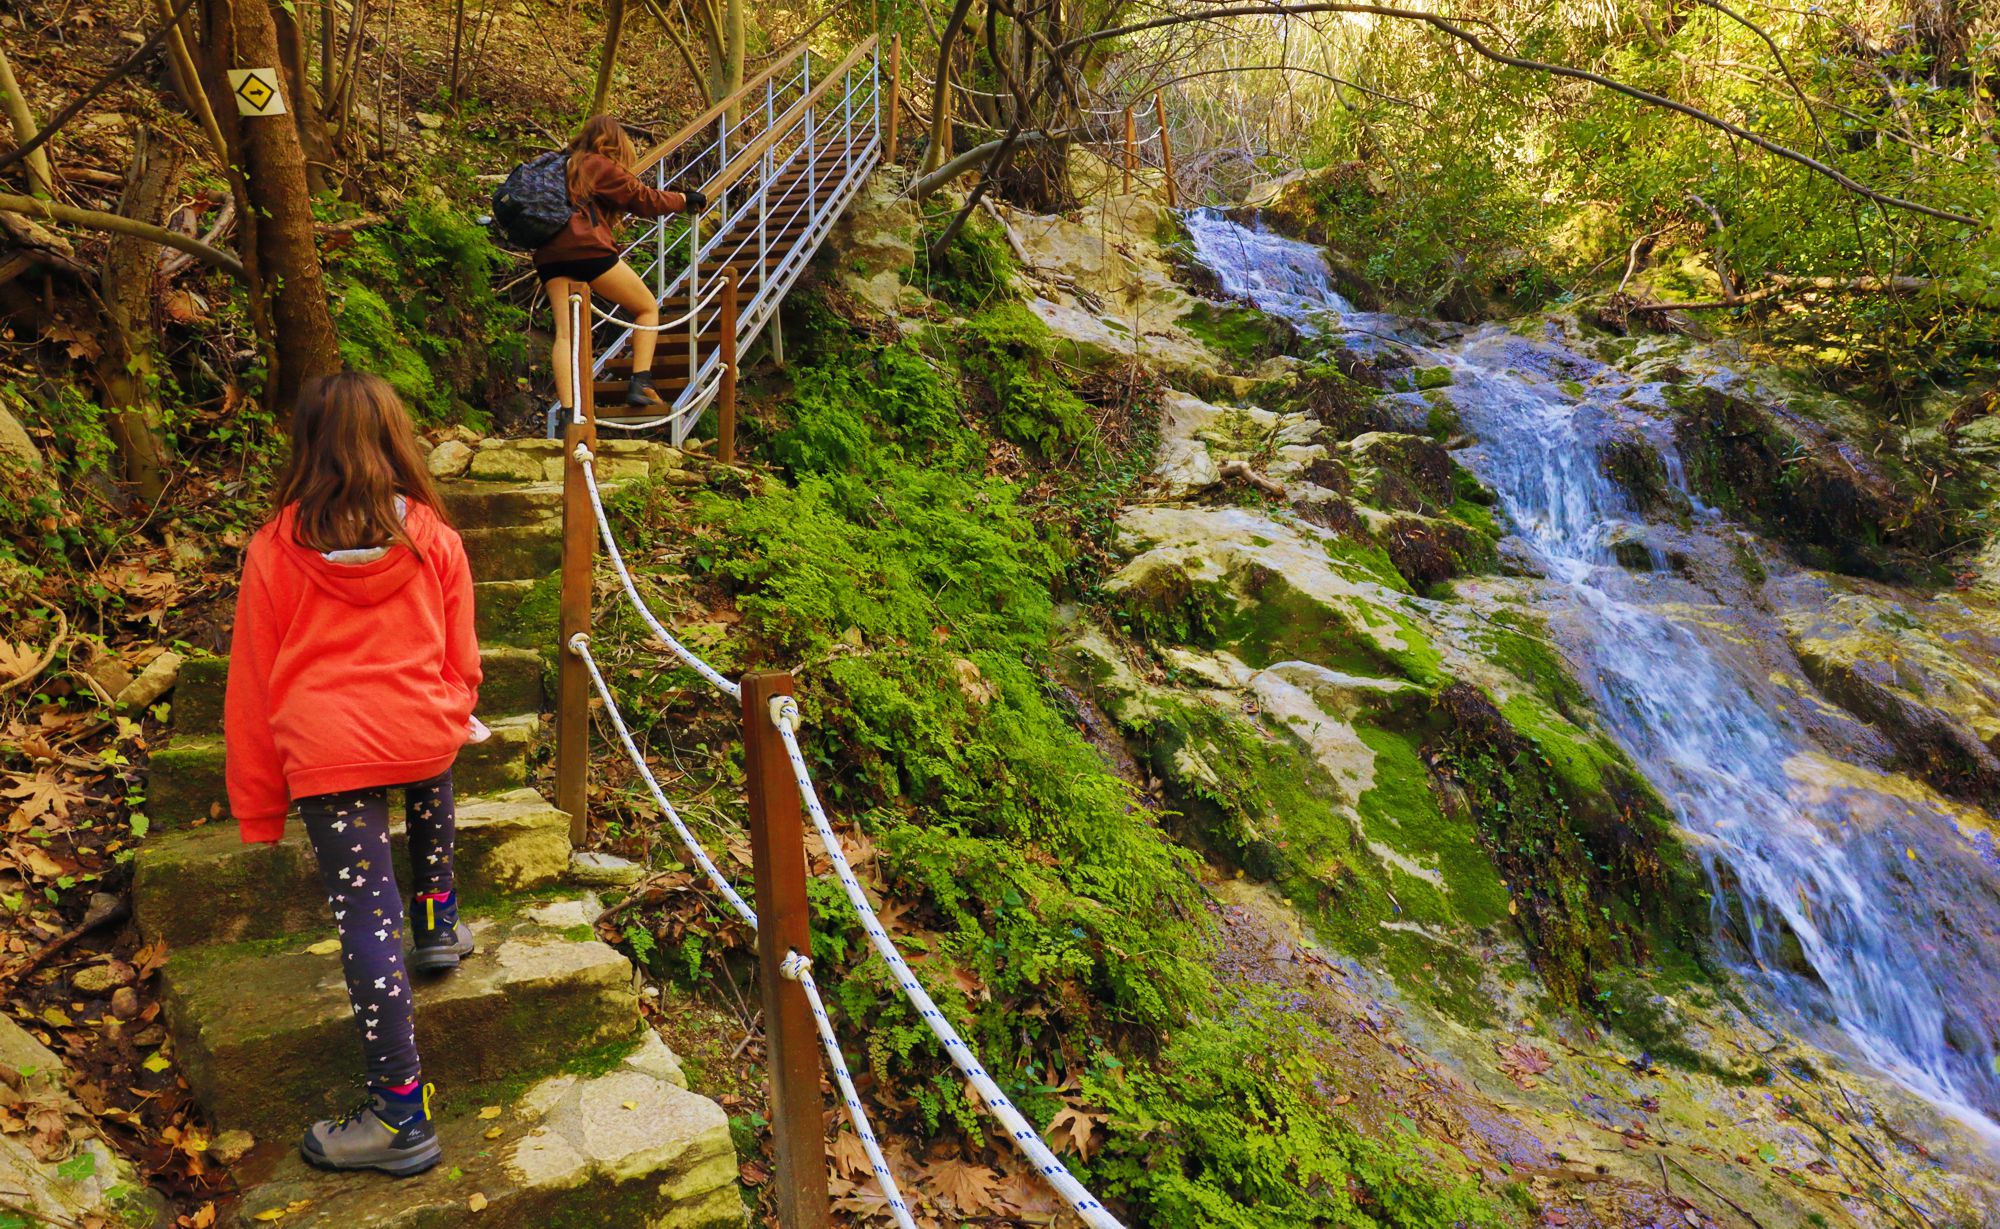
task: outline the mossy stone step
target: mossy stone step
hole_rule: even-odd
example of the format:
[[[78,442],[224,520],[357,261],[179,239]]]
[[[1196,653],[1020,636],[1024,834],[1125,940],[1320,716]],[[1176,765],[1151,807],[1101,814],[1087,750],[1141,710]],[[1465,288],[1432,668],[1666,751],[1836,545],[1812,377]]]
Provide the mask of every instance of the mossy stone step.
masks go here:
[[[545,578],[489,581],[474,583],[476,633],[484,645],[508,645],[538,650],[555,644],[558,636],[558,611],[560,587],[554,575]]]
[[[347,999],[338,950],[316,955],[310,935],[283,941],[209,946],[173,953],[162,975],[162,998],[180,1069],[217,1129],[241,1128],[263,1139],[293,1136],[305,1120],[345,1110],[364,1068],[356,1021]],[[599,906],[587,899],[546,903],[513,917],[468,916],[480,949],[448,976],[416,979],[417,1030],[427,1078],[445,1087],[547,1074],[588,1052],[631,1035],[638,1018],[631,966],[622,954],[585,934]]]
[[[280,1222],[289,1229],[428,1229],[466,1223],[499,1229],[741,1229],[747,1218],[737,1185],[737,1164],[725,1112],[706,1098],[687,1091],[671,1052],[650,1031],[639,1049],[606,1072],[553,1076],[507,1101],[499,1118],[481,1119],[476,1104],[451,1098],[438,1123],[445,1159],[436,1169],[415,1178],[395,1182],[374,1174],[327,1174],[300,1162],[289,1137],[262,1146],[232,1171],[246,1194],[222,1220],[227,1229],[253,1229],[273,1209],[290,1209]],[[469,1207],[475,1193],[485,1205],[475,1216]]]
[[[156,826],[182,827],[197,819],[221,819],[229,814],[224,771],[225,747],[221,734],[189,736],[181,734],[152,752],[148,773],[149,791],[145,812]],[[540,737],[540,716],[529,713],[487,721],[493,736],[481,744],[469,744],[461,749],[454,767],[455,790],[461,798],[505,793],[525,786],[528,776],[528,761]]]
[[[476,446],[465,477],[468,482],[507,483],[560,483],[564,469],[564,446],[561,440],[533,439],[488,439]],[[595,451],[594,469],[601,482],[646,478],[686,466],[685,454],[671,446],[643,440],[600,439]]]
[[[560,482],[539,481],[514,483],[457,481],[440,484],[439,491],[451,519],[461,532],[470,528],[488,528],[536,524],[552,518],[559,518],[562,510],[563,488]]]
[[[561,526],[558,520],[531,525],[463,529],[461,535],[475,582],[503,580],[539,579],[557,571],[561,563],[562,549]]]
[[[267,940],[310,931],[317,939],[331,932],[332,923],[310,846],[296,822],[276,844],[244,844],[234,823],[227,821],[157,835],[140,846],[134,864],[134,911],[143,934],[178,951],[205,943]],[[459,893],[470,910],[500,895],[546,888],[564,881],[571,853],[568,816],[527,788],[492,798],[462,800],[457,808],[456,869]],[[400,884],[409,889],[407,839],[399,821],[393,835]]]
[[[479,712],[503,717],[539,712],[542,706],[542,661],[536,644],[495,643],[481,648],[482,682]],[[213,656],[185,661],[174,689],[170,716],[176,736],[221,734],[229,657]],[[547,640],[554,642],[553,622]]]

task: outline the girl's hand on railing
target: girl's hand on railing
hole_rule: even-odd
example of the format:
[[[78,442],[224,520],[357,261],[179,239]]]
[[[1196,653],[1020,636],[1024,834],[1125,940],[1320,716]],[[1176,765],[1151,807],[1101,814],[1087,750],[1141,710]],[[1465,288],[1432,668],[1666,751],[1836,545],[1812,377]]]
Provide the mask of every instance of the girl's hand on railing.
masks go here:
[[[679,189],[685,200],[683,212],[688,213],[698,213],[705,209],[709,203],[708,197],[700,190],[695,188]]]

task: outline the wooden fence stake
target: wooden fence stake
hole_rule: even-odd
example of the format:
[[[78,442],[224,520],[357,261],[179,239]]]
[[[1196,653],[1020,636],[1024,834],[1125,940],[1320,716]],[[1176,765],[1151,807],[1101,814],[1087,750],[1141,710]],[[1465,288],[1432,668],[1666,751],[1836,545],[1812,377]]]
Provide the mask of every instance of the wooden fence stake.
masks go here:
[[[580,369],[571,373],[572,398],[582,410],[582,421],[565,424],[564,437],[563,553],[560,578],[559,621],[560,646],[556,704],[556,804],[569,814],[571,844],[580,847],[587,838],[588,810],[587,788],[590,679],[584,662],[567,648],[573,636],[590,633],[596,526],[582,465],[574,455],[579,443],[596,448],[590,293],[582,286]],[[557,311],[568,311],[568,302],[555,305]]]
[[[793,693],[793,678],[785,672],[756,672],[742,677],[742,720],[754,876],[767,1069],[771,1087],[771,1114],[778,1223],[786,1229],[823,1229],[831,1223],[824,1153],[820,1058],[815,1025],[802,987],[782,977],[781,964],[792,951],[811,954],[806,856],[800,797],[783,740],[770,718],[770,700]]]
[[[718,399],[718,460],[724,464],[733,464],[735,459],[738,369],[737,352],[737,333],[739,302],[739,272],[733,264],[725,270],[720,310],[720,339],[721,381]]]
[[[1170,208],[1178,207],[1178,194],[1163,92],[1156,92],[1155,98],[1157,119],[1160,137],[1166,201]]]
[[[889,60],[889,89],[887,103],[887,125],[884,149],[884,163],[895,163],[897,156],[901,99],[900,74],[901,36],[899,32],[892,39]]]
[[[1123,193],[1129,195],[1132,191],[1134,173],[1137,161],[1136,128],[1134,108],[1128,106],[1124,111],[1125,131],[1125,153],[1123,173]]]

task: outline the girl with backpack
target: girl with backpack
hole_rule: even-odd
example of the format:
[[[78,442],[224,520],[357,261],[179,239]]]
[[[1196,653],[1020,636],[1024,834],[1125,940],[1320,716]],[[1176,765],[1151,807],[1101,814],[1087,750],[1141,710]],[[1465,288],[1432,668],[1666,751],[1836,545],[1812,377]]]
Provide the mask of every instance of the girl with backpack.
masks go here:
[[[474,629],[472,577],[460,538],[446,521],[403,406],[386,380],[344,372],[307,384],[292,415],[290,459],[274,499],[274,514],[248,545],[236,609],[225,702],[226,774],[230,805],[245,842],[278,842],[295,807],[314,852],[340,940],[345,980],[367,1063],[368,1099],[346,1116],[312,1124],[299,1144],[305,1160],[323,1169],[376,1169],[403,1177],[434,1167],[441,1155],[416,1046],[410,971],[448,972],[475,949],[471,931],[458,917],[453,868],[455,824],[452,767],[461,746],[486,732],[473,716],[483,671]],[[402,787],[415,893],[406,910],[393,867],[387,791]],[[406,966],[402,945],[407,924],[412,950]]]
[[[556,326],[552,357],[560,401],[567,410],[575,407],[570,368],[573,357],[567,302],[574,282],[581,282],[619,306],[636,327],[631,338],[633,365],[625,402],[633,407],[654,404],[651,367],[657,341],[658,303],[647,283],[622,258],[613,229],[627,216],[660,217],[679,212],[699,212],[708,202],[699,190],[668,191],[646,187],[631,170],[637,158],[632,141],[618,120],[600,114],[587,121],[567,148],[566,179],[572,212],[564,227],[534,251],[533,261],[555,309]]]

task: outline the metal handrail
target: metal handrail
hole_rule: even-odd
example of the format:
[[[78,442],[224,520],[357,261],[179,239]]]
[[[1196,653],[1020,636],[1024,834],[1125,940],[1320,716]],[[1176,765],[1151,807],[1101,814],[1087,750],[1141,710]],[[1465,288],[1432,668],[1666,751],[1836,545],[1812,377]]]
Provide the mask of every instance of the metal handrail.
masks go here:
[[[714,104],[648,152],[638,168],[658,188],[668,187],[670,159],[682,177],[715,166],[700,182],[709,201],[699,213],[653,220],[650,228],[623,249],[663,305],[680,301],[668,314],[690,314],[686,332],[661,333],[661,354],[686,360],[684,384],[656,416],[671,425],[671,442],[679,444],[723,386],[720,309],[708,292],[725,269],[739,265],[756,283],[734,312],[733,349],[741,354],[775,316],[779,303],[880,156],[882,111],[878,40],[872,36],[854,47],[829,73],[804,46],[782,57],[722,102]],[[598,323],[591,377],[597,379],[630,346],[634,330],[619,321]]]

